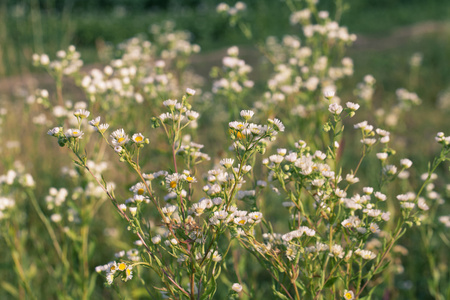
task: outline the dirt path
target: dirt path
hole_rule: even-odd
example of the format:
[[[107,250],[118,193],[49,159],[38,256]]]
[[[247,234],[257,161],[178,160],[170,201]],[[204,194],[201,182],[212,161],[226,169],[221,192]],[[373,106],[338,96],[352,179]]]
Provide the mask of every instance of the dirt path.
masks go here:
[[[351,49],[355,51],[371,50],[372,51],[382,51],[398,47],[410,41],[432,34],[443,34],[450,35],[450,22],[445,22],[429,21],[395,29],[390,35],[380,37],[378,36],[368,36],[358,35],[358,39],[354,44]],[[54,81],[48,74],[42,74],[30,74],[0,79],[0,94],[20,94],[23,89],[32,90],[39,86],[41,88],[53,89]],[[199,74],[204,76],[208,76],[211,66],[221,66],[221,59],[226,55],[226,48],[214,51],[194,55],[191,60],[193,69]],[[255,65],[258,59],[259,55],[256,49],[249,47],[240,49],[240,56],[251,65]],[[86,66],[83,70],[90,70],[94,66]]]
[[[410,41],[421,38],[428,35],[435,34],[445,34],[450,37],[450,22],[427,21],[395,29],[391,34],[384,37],[375,37],[359,35],[353,46],[353,49],[358,50],[370,50],[381,51],[396,48]]]

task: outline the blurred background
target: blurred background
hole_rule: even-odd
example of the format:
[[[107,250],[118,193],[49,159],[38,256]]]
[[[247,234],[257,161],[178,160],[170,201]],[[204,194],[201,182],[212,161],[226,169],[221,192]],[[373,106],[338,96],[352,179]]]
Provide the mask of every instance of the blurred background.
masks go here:
[[[248,39],[237,29],[230,29],[227,19],[218,17],[216,10],[219,0],[30,0],[26,1],[4,0],[0,5],[0,94],[17,94],[20,86],[49,88],[53,81],[39,69],[31,66],[32,53],[46,53],[50,55],[61,49],[67,49],[68,45],[75,45],[88,69],[92,69],[95,64],[106,64],[115,54],[116,45],[134,36],[148,37],[152,24],[160,24],[165,20],[173,20],[176,30],[185,30],[191,33],[190,42],[201,46],[201,53],[192,55],[189,66],[193,71],[208,80],[211,67],[220,65],[227,47],[234,45],[240,46],[242,58],[255,68],[262,56],[255,45],[263,44],[267,36],[281,37],[286,34],[295,34],[299,30],[288,23],[290,12],[286,0],[248,0],[245,20],[254,28],[252,41]],[[432,125],[444,121],[450,109],[450,1],[444,0],[320,0],[317,7],[328,11],[353,33],[357,34],[358,39],[346,54],[354,60],[354,75],[345,85],[353,87],[367,74],[373,75],[377,81],[374,102],[386,101],[399,86],[415,91],[423,101],[423,107],[431,109],[419,111],[428,122],[414,122],[410,131],[413,140],[422,138],[424,134],[433,135]],[[420,70],[414,74],[410,73],[412,56],[420,58]],[[257,85],[267,79],[263,72],[253,72],[250,76]],[[435,108],[439,108],[444,114],[443,119],[431,117]],[[353,88],[347,91],[349,95],[353,95]],[[236,1],[223,1],[232,5]]]
[[[229,30],[225,20],[217,17],[215,10],[218,2],[228,2],[233,5],[235,1],[197,0],[30,0],[25,1],[13,0],[3,0],[0,6],[0,78],[30,72],[31,53],[53,53],[72,44],[80,50],[86,63],[97,62],[102,59],[101,51],[108,45],[114,45],[140,33],[147,33],[150,25],[167,19],[174,20],[177,27],[192,33],[192,42],[201,45],[203,53],[222,48],[226,45],[241,45],[250,43],[237,31]],[[426,62],[432,64],[448,55],[448,31],[442,30],[450,15],[450,2],[445,0],[431,0],[427,1],[415,0],[321,0],[318,7],[340,15],[341,24],[348,27],[350,31],[364,37],[380,38],[381,45],[375,42],[363,50],[392,50],[387,53],[401,52],[405,55],[412,51],[432,51],[431,49],[442,49],[442,57],[425,57]],[[279,3],[284,0],[245,0],[248,7],[247,18],[257,30],[254,34],[255,41],[261,40],[270,35],[278,36],[294,31],[286,20],[291,12]],[[403,27],[406,31],[394,39],[385,39]],[[344,2],[344,10],[336,12],[336,3]],[[424,23],[422,28],[413,27],[419,23]],[[429,40],[434,36],[440,36],[433,42]],[[413,26],[408,32],[403,26]]]

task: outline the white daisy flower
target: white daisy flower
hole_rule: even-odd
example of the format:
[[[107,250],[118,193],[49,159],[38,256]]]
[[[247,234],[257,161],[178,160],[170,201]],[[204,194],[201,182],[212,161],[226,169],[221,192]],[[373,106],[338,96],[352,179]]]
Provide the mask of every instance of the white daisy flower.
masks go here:
[[[243,110],[240,112],[240,116],[247,121],[253,117],[254,113],[253,111],[249,110]]]
[[[195,111],[188,110],[187,112],[186,110],[186,114],[185,112],[187,118],[191,121],[198,119],[199,115],[199,113]]]
[[[135,144],[140,144],[144,142],[144,137],[141,133],[137,133],[133,135],[132,138],[133,142],[137,143]]]
[[[274,129],[281,132],[284,132],[285,128],[285,127],[281,121],[278,119],[276,118],[272,120],[270,119],[268,120],[269,124],[273,124],[274,125]]]
[[[109,127],[109,124],[103,123],[104,124],[100,124],[98,127],[98,131],[103,134]]]
[[[329,105],[328,109],[330,113],[337,115],[341,114],[341,113],[343,109],[344,108],[340,105],[336,103],[333,103]]]
[[[100,118],[101,120],[100,116],[96,118],[90,121],[89,120],[89,125],[90,125],[96,128],[97,131],[97,128],[100,124]]]
[[[84,133],[81,130],[77,129],[70,129],[66,131],[65,136],[68,138],[80,138],[82,137]]]
[[[190,96],[191,96],[195,95],[196,91],[193,89],[187,88],[186,90],[186,94]]]
[[[90,112],[84,109],[79,109],[75,111],[74,114],[75,117],[83,119],[88,117],[90,114]]]
[[[125,129],[118,129],[111,134],[113,147],[114,146],[122,146],[128,142],[129,141],[129,137],[126,134],[124,130]]]
[[[347,102],[346,104],[347,108],[348,108],[353,111],[355,111],[359,109],[360,105],[352,102]]]
[[[239,283],[234,283],[232,286],[232,290],[239,293],[240,292],[241,292],[243,288],[242,287]]]
[[[231,168],[234,162],[234,159],[230,158],[225,158],[220,161],[220,164],[224,167],[228,169],[229,168]]]
[[[402,159],[400,160],[400,164],[403,168],[407,169],[411,167],[413,163],[412,162],[411,160],[404,158],[406,159]]]

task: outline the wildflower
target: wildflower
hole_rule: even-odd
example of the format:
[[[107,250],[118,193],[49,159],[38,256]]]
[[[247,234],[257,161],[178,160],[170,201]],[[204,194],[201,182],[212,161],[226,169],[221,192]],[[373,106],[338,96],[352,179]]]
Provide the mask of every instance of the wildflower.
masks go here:
[[[122,262],[117,265],[117,269],[120,271],[124,271],[127,267],[126,263]]]
[[[175,107],[177,103],[177,100],[173,100],[169,99],[167,101],[166,99],[163,103],[164,106],[168,107],[171,111],[174,110]]]
[[[242,166],[242,171],[244,174],[249,172],[250,171],[252,167],[249,165],[246,165]]]
[[[223,158],[220,162],[221,165],[228,169],[229,168],[231,168],[234,162],[234,159],[230,158],[225,158],[224,160]]]
[[[383,152],[381,153],[377,153],[376,155],[379,160],[383,161],[387,159],[388,157],[388,153]]]
[[[381,214],[381,218],[385,221],[389,221],[390,217],[390,212],[386,212]]]
[[[450,227],[450,216],[440,216],[438,220],[439,220],[439,222],[443,224],[447,227]]]
[[[259,223],[262,219],[262,213],[260,212],[250,212],[248,216],[256,222],[254,223]]]
[[[214,217],[215,217],[219,220],[223,220],[227,218],[228,216],[228,212],[224,210],[220,210],[222,211],[218,211],[214,212]]]
[[[335,95],[335,90],[330,88],[325,90],[324,90],[323,94],[326,99],[331,100]]]
[[[359,182],[359,178],[354,176],[353,174],[347,174],[346,179],[346,181],[350,183],[351,184],[353,184]]]
[[[133,217],[136,216],[137,212],[137,207],[130,207],[129,210],[131,214]]]
[[[104,124],[100,124],[98,127],[98,131],[103,134],[109,127],[109,124],[103,123]]]
[[[397,173],[397,167],[393,165],[388,165],[383,168],[383,170],[384,172],[389,175],[393,175]]]
[[[243,288],[242,287],[239,283],[234,283],[232,286],[232,290],[233,290],[238,293],[242,291]]]
[[[375,223],[370,223],[370,224],[369,228],[372,233],[379,233],[380,231],[379,226]]]
[[[315,150],[314,157],[319,159],[321,160],[325,160],[327,156],[326,154],[318,150],[316,152]]]
[[[386,144],[384,143],[388,143],[390,141],[390,137],[389,136],[385,136],[381,138],[380,137],[380,142]]]
[[[151,240],[154,245],[155,243],[155,245],[160,243],[161,241],[161,236],[159,235],[157,235],[153,237],[152,236]]]
[[[364,250],[358,249],[354,253],[362,257],[363,259],[370,260],[374,259],[376,256],[376,254],[368,250]]]
[[[52,136],[56,136],[62,131],[62,127],[55,127],[51,129],[47,132],[47,134]]]
[[[238,218],[234,218],[233,222],[238,225],[242,225],[241,226],[246,224],[247,222],[247,217],[236,217]]]
[[[90,112],[84,109],[79,109],[74,112],[74,116],[81,119],[87,118],[90,114]]]
[[[361,140],[361,143],[366,145],[371,146],[375,144],[376,143],[376,139],[372,138],[365,138]]]
[[[178,206],[174,205],[167,204],[166,206],[162,208],[162,212],[169,217],[176,211],[177,207]]]
[[[240,112],[240,116],[247,121],[252,118],[252,117],[254,114],[254,112],[250,110],[243,110]]]
[[[342,198],[346,196],[346,192],[345,191],[338,188],[336,188],[335,193],[336,196],[340,198]]]
[[[270,161],[276,164],[280,164],[283,161],[284,157],[280,155],[271,155],[269,158]]]
[[[191,96],[195,95],[196,91],[192,89],[188,88],[186,90],[186,94],[190,96]]]
[[[112,273],[108,273],[106,276],[107,284],[110,285],[113,283],[114,279],[114,274]]]
[[[190,183],[192,183],[197,182],[195,177],[191,176],[192,175],[187,175],[185,178],[186,181]]]
[[[406,159],[402,159],[400,160],[400,164],[403,168],[407,169],[411,167],[412,165],[412,161],[408,159],[404,158]]]
[[[324,186],[322,185],[326,182],[325,181],[324,179],[313,179],[315,180],[311,181],[311,184],[314,186],[319,187]]]
[[[81,138],[84,134],[81,130],[77,129],[71,129],[67,130],[65,134],[66,138]]]
[[[52,222],[57,223],[61,222],[62,218],[63,217],[59,214],[52,214],[50,218]]]
[[[49,55],[43,54],[40,57],[40,64],[44,66],[49,64],[50,62],[50,60],[48,56]]]
[[[355,111],[359,109],[360,105],[352,102],[347,102],[346,104],[347,108],[348,108],[353,111]]]
[[[195,203],[193,204],[191,209],[195,212],[196,216],[200,216],[204,211],[206,208],[206,203],[202,201],[202,202]]]
[[[124,204],[120,204],[119,207],[120,210],[124,212],[127,210],[127,206]]]
[[[126,134],[124,130],[125,129],[119,129],[115,131],[111,134],[112,142],[112,144],[115,146],[122,146],[128,142],[129,141],[129,137]]]
[[[361,234],[365,234],[367,231],[367,229],[363,227],[360,227],[356,228],[359,233]]]
[[[353,291],[345,290],[344,292],[344,296],[343,296],[345,300],[351,300],[355,299],[354,296],[354,295]]]
[[[127,281],[132,279],[133,275],[132,268],[132,266],[128,266],[125,270],[124,277],[123,276],[123,281]]]
[[[235,3],[235,7],[238,11],[242,11],[246,9],[246,4],[243,2],[239,1]]]
[[[273,120],[270,119],[268,120],[269,124],[273,124],[275,130],[278,131],[284,132],[285,128],[285,127],[279,119],[276,118]]]
[[[417,204],[420,209],[425,211],[429,210],[429,207],[426,202],[425,199],[421,198],[419,199]]]
[[[340,245],[334,244],[336,245],[333,245],[330,251],[330,253],[329,255],[333,257],[335,256],[339,258],[343,258],[345,253],[344,252],[342,246]]]
[[[100,117],[96,117],[96,118],[90,121],[89,120],[89,125],[94,126],[92,127],[96,128],[97,131],[98,129],[98,127],[100,123],[100,119],[101,119]]]
[[[132,138],[133,142],[135,142],[137,144],[142,144],[144,141],[144,137],[141,133],[137,133],[133,135]]]
[[[341,114],[341,113],[343,109],[341,105],[340,107],[340,105],[336,103],[333,103],[329,105],[328,109],[330,113],[337,115]]]
[[[170,175],[167,175],[166,180],[166,185],[169,190],[172,191],[176,189],[178,185],[179,180],[183,177],[177,173],[174,173]]]
[[[365,187],[364,186],[363,191],[366,195],[369,195],[373,193],[373,187]]]
[[[378,200],[382,201],[385,201],[387,199],[386,195],[382,194],[383,193],[377,191],[377,193],[376,191],[374,195]]]
[[[218,3],[220,4],[216,7],[216,11],[219,13],[224,12],[228,12],[230,8],[228,4],[224,3]]]
[[[125,251],[123,250],[117,253],[115,253],[115,257],[118,258],[123,257],[125,255]]]
[[[114,149],[114,151],[120,154],[123,150],[124,149],[120,146],[115,146]]]
[[[212,259],[214,262],[218,262],[222,260],[222,256],[217,252],[219,251],[215,251],[211,254],[213,255],[209,255],[207,256],[210,257],[212,256]]]
[[[363,121],[354,125],[354,128],[357,129],[359,128],[364,130],[368,125],[368,122],[367,121]]]
[[[351,217],[341,222],[341,225],[346,228],[357,227],[359,227],[361,222],[361,220],[356,216],[351,216]]]
[[[194,120],[198,119],[199,115],[199,113],[195,111],[188,110],[187,112],[186,110],[186,114],[187,118],[191,121],[195,121]]]

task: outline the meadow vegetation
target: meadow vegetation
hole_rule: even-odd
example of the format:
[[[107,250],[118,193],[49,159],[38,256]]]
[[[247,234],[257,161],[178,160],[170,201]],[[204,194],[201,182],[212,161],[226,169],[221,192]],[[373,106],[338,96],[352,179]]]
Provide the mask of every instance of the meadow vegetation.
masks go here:
[[[126,2],[109,2],[108,11],[101,14],[93,1],[90,13],[76,15],[81,7],[36,1],[1,4],[3,21],[1,76],[35,73],[40,77],[50,76],[51,80],[31,82],[2,95],[0,117],[2,166],[0,171],[0,248],[0,298],[5,299],[279,299],[448,299],[450,295],[448,259],[450,244],[449,178],[450,138],[448,119],[450,104],[448,57],[450,46],[449,29],[443,26],[436,31],[399,42],[394,27],[428,19],[442,20],[450,7],[446,1],[431,1],[425,6],[419,1],[384,1],[301,1],[287,0],[235,2],[189,1],[189,5],[174,1],[169,8],[158,2],[144,2],[130,9]],[[358,34],[370,40],[376,36],[378,43],[358,44]]]

